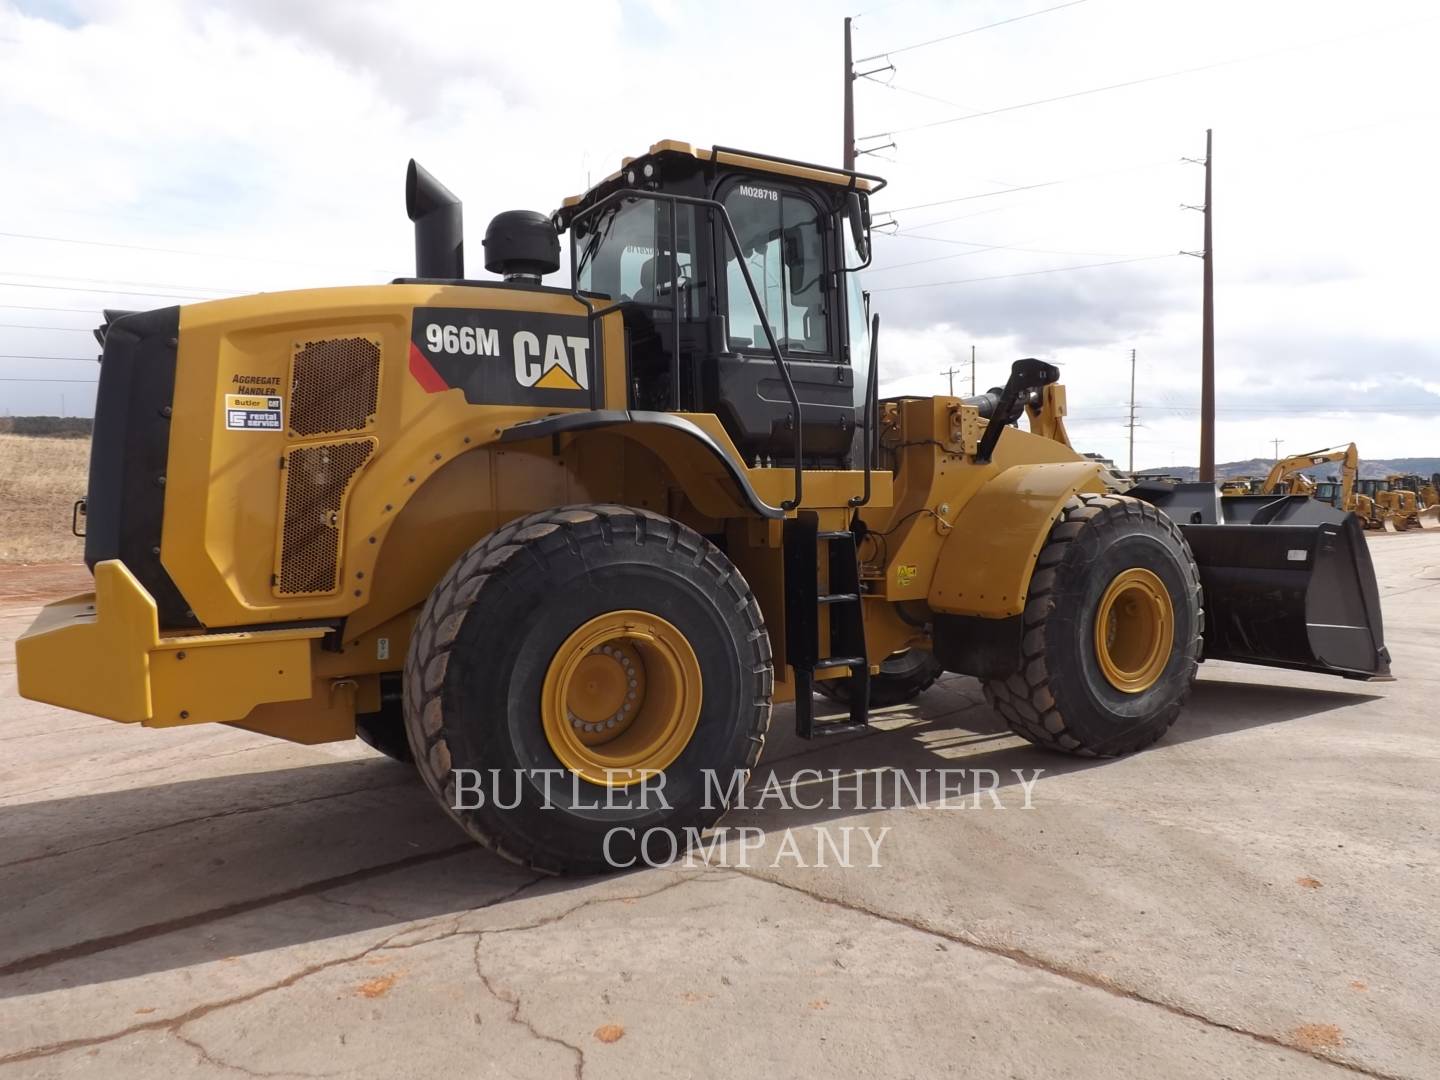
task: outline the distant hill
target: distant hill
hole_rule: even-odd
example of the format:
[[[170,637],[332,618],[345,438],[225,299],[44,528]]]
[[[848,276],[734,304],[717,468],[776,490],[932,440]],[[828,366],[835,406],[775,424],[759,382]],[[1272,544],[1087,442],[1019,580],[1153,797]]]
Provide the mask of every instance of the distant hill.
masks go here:
[[[8,416],[0,418],[0,434],[8,434],[59,437],[89,438],[93,430],[93,419],[84,417],[33,416]]]
[[[1440,472],[1440,457],[1416,457],[1392,459],[1361,459],[1360,478],[1382,479],[1391,474],[1417,474],[1427,477]],[[1247,477],[1262,479],[1267,475],[1274,462],[1269,459],[1253,458],[1243,461],[1216,463],[1216,475],[1222,478]],[[1198,468],[1191,466],[1168,466],[1136,470],[1143,473],[1163,474],[1186,480],[1198,480]],[[1337,462],[1304,470],[1313,478],[1322,479],[1334,475],[1338,476],[1339,467]]]

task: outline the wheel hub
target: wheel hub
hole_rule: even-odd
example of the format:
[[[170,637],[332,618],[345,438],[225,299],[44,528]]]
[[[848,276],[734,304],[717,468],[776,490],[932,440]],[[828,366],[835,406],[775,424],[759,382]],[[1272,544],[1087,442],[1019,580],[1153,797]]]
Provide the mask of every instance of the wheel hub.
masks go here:
[[[1155,685],[1168,663],[1174,638],[1174,612],[1169,592],[1159,577],[1148,569],[1133,567],[1118,574],[1107,587],[1096,610],[1095,629],[1095,650],[1101,673],[1112,686],[1124,693],[1140,693]]]
[[[629,610],[607,613],[587,621],[564,641],[551,660],[541,689],[542,726],[551,749],[562,764],[590,782],[609,787],[627,787],[671,765],[688,744],[698,723],[703,688],[698,659],[684,635],[667,621],[649,613]]]

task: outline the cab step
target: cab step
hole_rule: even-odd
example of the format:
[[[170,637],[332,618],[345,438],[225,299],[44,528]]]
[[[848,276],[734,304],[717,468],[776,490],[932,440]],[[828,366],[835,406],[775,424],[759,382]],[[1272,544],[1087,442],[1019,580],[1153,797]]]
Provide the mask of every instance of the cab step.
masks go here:
[[[804,512],[784,525],[786,659],[794,674],[797,735],[805,739],[868,729],[869,676],[856,534],[849,530],[818,530],[817,515]],[[832,671],[837,668],[847,668],[853,689],[848,720],[817,722],[814,713],[814,684],[816,671]],[[820,609],[829,611],[828,655],[820,655]],[[820,592],[820,545],[825,544],[828,592]]]

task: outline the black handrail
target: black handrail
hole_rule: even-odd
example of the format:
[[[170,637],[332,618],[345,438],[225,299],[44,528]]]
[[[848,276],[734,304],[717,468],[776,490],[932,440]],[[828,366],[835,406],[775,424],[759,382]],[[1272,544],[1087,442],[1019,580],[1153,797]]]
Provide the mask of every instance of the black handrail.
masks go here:
[[[781,503],[781,509],[790,510],[800,505],[803,493],[802,406],[765,310],[764,304],[754,283],[726,208],[716,200],[670,193],[621,188],[569,217],[572,276],[571,296],[587,308],[592,356],[599,356],[594,339],[594,324],[600,317],[622,307],[628,301],[618,301],[598,310],[579,290],[579,270],[576,247],[576,223],[615,202],[629,198],[670,203],[672,224],[676,203],[717,210],[765,334],[776,367],[786,390],[793,412],[794,440],[794,497]],[[679,304],[678,275],[674,275],[671,282],[673,318],[676,335],[672,348],[672,378],[678,403],[679,343]],[[676,262],[674,229],[672,225],[672,267]]]
[[[856,180],[861,179],[869,181],[874,185],[867,194],[875,194],[888,185],[888,181],[877,175],[830,165],[818,164],[771,154],[718,145],[713,147],[711,161],[718,165],[718,155],[722,153],[826,173],[849,177],[851,189],[856,188]]]

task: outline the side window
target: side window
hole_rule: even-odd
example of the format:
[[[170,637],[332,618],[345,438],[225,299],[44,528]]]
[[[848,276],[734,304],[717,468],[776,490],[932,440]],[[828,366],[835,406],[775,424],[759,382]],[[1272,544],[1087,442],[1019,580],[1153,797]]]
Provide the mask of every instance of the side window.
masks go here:
[[[828,352],[829,341],[824,298],[825,263],[818,211],[808,200],[748,181],[733,186],[723,200],[739,240],[740,254],[761,299],[765,315],[782,347],[788,351]],[[731,347],[764,349],[767,345],[760,319],[747,288],[739,259],[727,246],[728,325]]]
[[[825,262],[818,210],[808,200],[787,195],[781,199],[786,316],[786,336],[789,347],[823,353],[829,349],[824,298]]]

